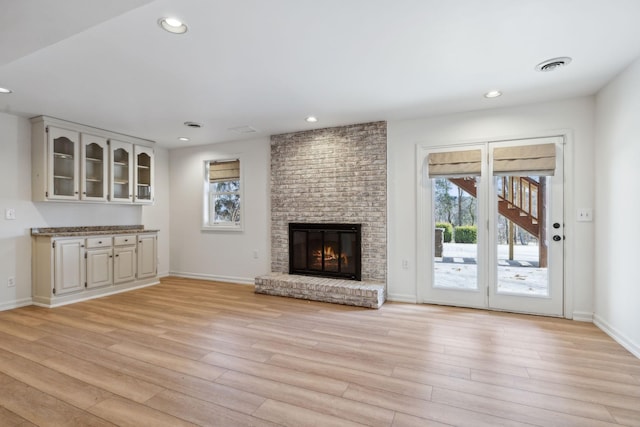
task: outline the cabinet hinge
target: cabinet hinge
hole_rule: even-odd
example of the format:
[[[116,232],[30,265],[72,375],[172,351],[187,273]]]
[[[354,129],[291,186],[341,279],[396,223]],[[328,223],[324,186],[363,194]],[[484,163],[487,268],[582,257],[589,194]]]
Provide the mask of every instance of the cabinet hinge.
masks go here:
[[[52,248],[55,249],[56,245],[56,244],[55,240],[53,243],[52,241]]]
[[[85,288],[89,287],[87,285],[87,282],[85,282],[85,286],[84,284]]]
[[[55,287],[54,289],[53,287],[52,292],[55,296],[56,292]]]
[[[45,197],[48,198],[49,196],[48,191],[45,192]]]
[[[49,126],[46,126],[45,128],[45,132],[48,133],[49,133]]]
[[[84,258],[87,259],[87,254],[85,251]]]
[[[489,297],[489,289],[488,285],[486,289],[487,291],[487,297]]]

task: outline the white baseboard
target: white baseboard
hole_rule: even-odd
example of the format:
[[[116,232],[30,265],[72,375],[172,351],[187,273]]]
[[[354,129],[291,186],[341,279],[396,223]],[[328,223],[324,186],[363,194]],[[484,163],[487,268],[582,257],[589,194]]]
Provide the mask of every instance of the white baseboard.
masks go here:
[[[217,281],[227,283],[247,285],[255,285],[255,278],[238,277],[230,276],[224,276],[204,274],[197,273],[179,272],[173,271],[168,274],[171,276],[175,276],[184,278],[199,279],[204,280]]]
[[[593,323],[594,316],[592,312],[591,312],[574,311],[572,315],[572,320],[577,321],[592,323]]]
[[[31,298],[22,298],[24,299],[15,300],[7,302],[0,303],[0,311],[4,311],[18,308],[26,306],[32,305],[33,303]]]
[[[622,333],[599,316],[594,314],[593,319],[593,323],[599,328],[621,345],[635,356],[640,359],[640,345],[634,342],[624,334]]]
[[[415,295],[405,294],[400,294],[391,293],[387,294],[386,299],[388,301],[394,302],[413,303],[413,304],[417,303],[417,299]]]

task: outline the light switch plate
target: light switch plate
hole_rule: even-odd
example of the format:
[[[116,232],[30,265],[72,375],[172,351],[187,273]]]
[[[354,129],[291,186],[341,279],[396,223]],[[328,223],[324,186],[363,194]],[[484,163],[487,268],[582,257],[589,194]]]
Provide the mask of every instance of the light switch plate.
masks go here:
[[[8,220],[14,220],[16,219],[16,215],[15,210],[14,208],[6,208],[5,211],[5,219]]]
[[[593,209],[589,208],[581,208],[577,210],[577,221],[582,222],[592,222],[593,220]]]

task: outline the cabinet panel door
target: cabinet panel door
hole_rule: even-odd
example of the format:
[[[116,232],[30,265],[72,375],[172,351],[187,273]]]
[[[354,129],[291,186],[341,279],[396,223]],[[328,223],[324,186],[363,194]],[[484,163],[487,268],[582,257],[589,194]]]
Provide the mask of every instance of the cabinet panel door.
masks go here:
[[[110,152],[110,165],[109,169],[110,187],[110,201],[123,202],[132,202],[133,198],[133,146],[132,144],[111,139],[109,140]]]
[[[58,240],[54,241],[54,291],[55,295],[60,295],[84,289],[85,279],[84,239],[69,239],[67,240]]]
[[[134,159],[135,163],[134,174],[134,203],[152,203],[154,196],[154,175],[155,171],[154,158],[154,150],[149,147],[135,145],[134,150]]]
[[[122,283],[135,280],[136,274],[136,246],[127,246],[125,247],[118,247],[114,249],[114,283]]]
[[[54,200],[79,200],[79,133],[65,129],[47,126],[47,145],[48,167],[47,171],[48,185],[46,198]]]
[[[113,282],[113,251],[110,247],[106,249],[87,250],[87,288],[97,287],[111,285]]]
[[[156,260],[157,256],[156,243],[157,240],[155,235],[140,235],[138,238],[138,252],[137,256],[138,264],[138,278],[152,277],[156,275],[156,267],[157,263]]]
[[[108,181],[108,175],[109,153],[106,138],[96,136],[87,134],[81,134],[81,192],[80,197],[82,200],[107,201]]]

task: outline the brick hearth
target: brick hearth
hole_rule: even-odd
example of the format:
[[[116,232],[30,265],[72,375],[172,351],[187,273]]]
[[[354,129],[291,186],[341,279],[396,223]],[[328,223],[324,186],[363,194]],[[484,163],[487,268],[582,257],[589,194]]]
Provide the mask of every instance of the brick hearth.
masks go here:
[[[380,308],[386,299],[385,290],[385,285],[381,283],[304,276],[279,273],[270,273],[272,274],[256,277],[255,282],[255,289],[256,293],[341,304],[372,308]]]

